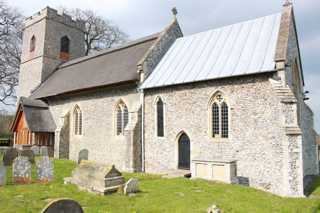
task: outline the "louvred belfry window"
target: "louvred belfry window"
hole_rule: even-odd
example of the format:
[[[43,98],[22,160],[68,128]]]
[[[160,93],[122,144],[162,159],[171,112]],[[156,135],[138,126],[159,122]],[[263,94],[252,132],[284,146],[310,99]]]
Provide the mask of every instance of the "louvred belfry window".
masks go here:
[[[60,43],[60,59],[65,60],[69,60],[70,56],[70,39],[66,36],[65,36],[61,38]]]
[[[211,104],[211,120],[210,125],[212,137],[217,138],[228,138],[229,136],[229,108],[223,96],[219,93],[215,95]]]

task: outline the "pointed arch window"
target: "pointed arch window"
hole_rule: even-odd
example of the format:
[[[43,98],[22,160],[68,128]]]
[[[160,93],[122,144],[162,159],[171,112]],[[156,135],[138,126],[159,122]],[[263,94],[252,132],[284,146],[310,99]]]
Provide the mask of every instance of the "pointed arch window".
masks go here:
[[[82,113],[79,106],[76,106],[73,113],[74,121],[74,134],[77,135],[82,135]]]
[[[69,51],[70,53],[70,38],[69,40],[68,36],[63,36],[60,41],[60,59],[67,60],[68,60],[70,56]]]
[[[211,119],[210,124],[210,128],[211,136],[215,138],[228,138],[229,136],[229,108],[227,103],[225,99],[222,95],[221,93],[217,93],[212,99],[210,106],[210,110],[211,114],[210,119]]]
[[[128,125],[129,121],[129,114],[128,109],[125,103],[121,101],[116,107],[116,133],[117,135],[121,135],[124,134],[124,130],[127,125]]]
[[[161,98],[158,98],[157,102],[156,103],[156,128],[157,136],[160,137],[164,137],[164,104]]]
[[[30,46],[29,50],[30,52],[34,52],[36,47],[36,37],[33,35],[30,41]]]

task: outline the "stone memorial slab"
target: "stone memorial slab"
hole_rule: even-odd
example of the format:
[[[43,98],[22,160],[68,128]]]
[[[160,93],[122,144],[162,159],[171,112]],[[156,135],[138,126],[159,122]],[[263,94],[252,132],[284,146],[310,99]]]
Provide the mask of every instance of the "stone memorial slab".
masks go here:
[[[71,177],[64,179],[66,184],[70,183],[76,185],[80,188],[94,193],[103,195],[108,193],[115,192],[121,188],[125,182],[123,177],[121,173],[113,166],[109,166],[89,161],[82,160],[80,164],[73,172]]]
[[[44,156],[48,156],[48,147],[44,146],[41,146],[40,149],[40,155]]]
[[[0,164],[0,187],[5,185],[6,183],[6,168],[1,162]]]
[[[124,194],[126,195],[139,192],[139,183],[138,179],[134,178],[132,178],[128,180],[124,187]]]
[[[54,174],[54,165],[52,160],[47,156],[43,156],[38,160],[36,161],[37,179],[41,182],[49,182],[53,180]]]
[[[84,149],[79,152],[78,160],[78,164],[80,164],[82,160],[88,160],[89,151],[86,149]]]
[[[21,150],[20,152],[20,156],[22,156],[27,157],[32,164],[35,163],[35,156],[32,150]]]
[[[32,170],[31,164],[28,158],[28,157],[23,156],[19,156],[14,160],[13,165],[13,170],[12,168],[13,176],[13,182],[19,184],[26,184],[31,183],[31,168]]]
[[[11,149],[6,150],[3,157],[3,164],[6,166],[11,166],[15,158],[18,157],[18,153],[19,154],[17,149],[13,148],[9,148]]]
[[[40,155],[40,147],[38,146],[32,146],[30,149],[33,151],[34,155]]]
[[[43,209],[41,213],[84,213],[84,212],[80,204],[77,202],[73,200],[69,199],[57,199],[59,200],[55,200],[50,203]]]

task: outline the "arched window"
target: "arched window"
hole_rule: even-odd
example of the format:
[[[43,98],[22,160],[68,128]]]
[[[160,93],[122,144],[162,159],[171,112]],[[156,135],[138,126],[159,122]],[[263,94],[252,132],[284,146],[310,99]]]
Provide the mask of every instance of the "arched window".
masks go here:
[[[70,41],[68,37],[66,36],[65,36],[61,38],[60,43],[60,58],[64,60],[68,60],[69,58],[70,45]]]
[[[74,131],[75,135],[82,135],[82,113],[79,107],[80,106],[76,106],[74,110],[74,114],[73,112],[74,118]]]
[[[156,128],[157,136],[159,137],[163,137],[164,135],[164,104],[161,98],[158,98],[157,102],[156,103],[156,117],[157,115],[156,120],[156,126],[157,130]]]
[[[30,52],[34,52],[36,47],[36,39],[34,35],[33,35],[30,41],[30,49],[29,50]]]
[[[116,134],[119,135],[123,134],[125,128],[129,122],[129,114],[127,106],[121,101],[116,107]]]
[[[217,138],[228,138],[229,136],[229,108],[226,101],[225,100],[221,93],[218,93],[212,98],[210,107],[211,115],[210,130],[212,137]]]

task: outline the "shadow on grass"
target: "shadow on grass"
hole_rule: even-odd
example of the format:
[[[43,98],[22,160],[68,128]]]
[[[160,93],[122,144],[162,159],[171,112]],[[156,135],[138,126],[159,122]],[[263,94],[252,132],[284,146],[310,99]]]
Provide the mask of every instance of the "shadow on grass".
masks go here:
[[[311,195],[320,197],[320,176],[309,176],[305,178],[304,182],[306,183],[304,191],[305,195],[309,197]]]

